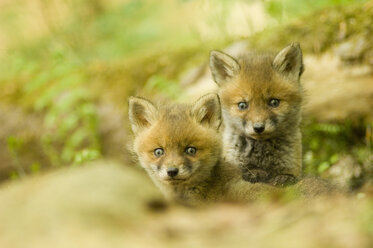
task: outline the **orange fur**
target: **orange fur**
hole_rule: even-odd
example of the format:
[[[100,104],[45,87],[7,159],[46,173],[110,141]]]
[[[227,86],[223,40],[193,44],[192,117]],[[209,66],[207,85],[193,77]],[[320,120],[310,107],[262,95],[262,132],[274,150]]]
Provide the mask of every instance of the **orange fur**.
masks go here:
[[[130,98],[129,114],[133,130],[135,134],[134,149],[142,166],[168,199],[190,205],[199,205],[217,201],[236,201],[243,202],[258,198],[261,194],[278,190],[267,185],[257,184],[252,184],[243,180],[239,168],[232,166],[221,159],[222,145],[221,137],[218,131],[221,120],[219,99],[214,93],[201,97],[194,105],[178,105],[174,104],[160,105],[154,105],[148,101],[140,98]],[[189,146],[197,149],[194,155],[186,152]],[[177,169],[178,173],[173,176],[168,174],[168,169]],[[157,156],[155,151],[161,147],[163,155]]]
[[[299,81],[303,70],[302,53],[298,44],[293,44],[280,51],[277,55],[269,54],[245,54],[236,59],[219,51],[211,51],[210,66],[214,79],[219,86],[219,95],[221,99],[224,125],[223,135],[224,145],[224,156],[230,162],[240,167],[246,180],[253,182],[265,182],[277,185],[284,185],[294,183],[301,175],[302,170],[301,155],[301,135],[299,126],[301,119],[301,108],[303,91]]]

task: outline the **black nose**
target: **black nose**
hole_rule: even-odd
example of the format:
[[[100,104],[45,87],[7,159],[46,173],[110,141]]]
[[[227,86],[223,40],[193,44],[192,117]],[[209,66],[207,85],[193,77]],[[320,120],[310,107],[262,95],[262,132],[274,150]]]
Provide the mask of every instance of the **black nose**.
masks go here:
[[[260,133],[262,133],[265,129],[265,127],[263,123],[255,123],[253,126],[254,131],[259,134]]]
[[[173,177],[175,177],[177,175],[179,170],[177,169],[179,168],[175,168],[171,167],[173,168],[168,168],[167,171],[168,176]]]

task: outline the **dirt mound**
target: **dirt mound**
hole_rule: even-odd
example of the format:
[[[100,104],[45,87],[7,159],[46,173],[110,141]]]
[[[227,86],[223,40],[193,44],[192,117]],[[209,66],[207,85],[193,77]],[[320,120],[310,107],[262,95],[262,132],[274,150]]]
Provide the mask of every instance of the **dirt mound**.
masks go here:
[[[372,200],[368,194],[361,193],[358,197],[339,197],[289,202],[279,200],[263,201],[245,205],[220,204],[201,209],[194,209],[168,205],[162,199],[158,191],[143,172],[138,170],[106,161],[79,167],[61,169],[50,173],[3,185],[0,189],[0,246],[9,248],[28,247],[173,247],[241,247],[245,246],[270,247],[276,243],[276,247],[368,247],[372,244]]]

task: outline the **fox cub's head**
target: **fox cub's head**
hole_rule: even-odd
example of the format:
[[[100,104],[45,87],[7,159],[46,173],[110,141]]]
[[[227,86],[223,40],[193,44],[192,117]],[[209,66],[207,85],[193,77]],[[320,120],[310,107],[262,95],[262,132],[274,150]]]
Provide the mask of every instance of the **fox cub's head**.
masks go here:
[[[233,128],[246,136],[256,139],[266,139],[291,129],[298,124],[300,118],[299,115],[302,92],[299,82],[300,77],[303,71],[302,54],[301,50],[298,44],[292,44],[282,50],[276,55],[262,54],[250,54],[241,57],[237,60],[228,55],[218,51],[212,51],[210,55],[210,66],[213,77],[215,81],[219,86],[219,93],[222,104],[222,109],[225,123],[228,127]]]
[[[202,97],[193,105],[175,105],[158,106],[145,99],[133,97],[129,98],[129,117],[132,128],[135,135],[134,145],[134,149],[139,158],[141,164],[153,179],[163,184],[177,184],[188,183],[192,181],[203,180],[203,176],[207,176],[214,165],[218,162],[221,150],[221,143],[218,131],[221,121],[221,112],[219,99],[216,94],[209,94]]]

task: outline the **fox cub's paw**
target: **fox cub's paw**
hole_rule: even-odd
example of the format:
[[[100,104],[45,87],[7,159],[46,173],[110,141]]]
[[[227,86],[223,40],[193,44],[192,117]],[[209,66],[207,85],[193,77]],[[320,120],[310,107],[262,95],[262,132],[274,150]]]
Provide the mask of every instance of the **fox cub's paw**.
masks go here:
[[[297,178],[292,175],[288,174],[280,174],[275,176],[269,180],[269,183],[274,186],[278,186],[282,187],[291,185],[297,183]]]
[[[244,171],[243,169],[243,174],[242,176],[243,180],[253,183],[261,182],[265,182],[267,179],[269,175],[265,170],[261,169],[245,169]]]

